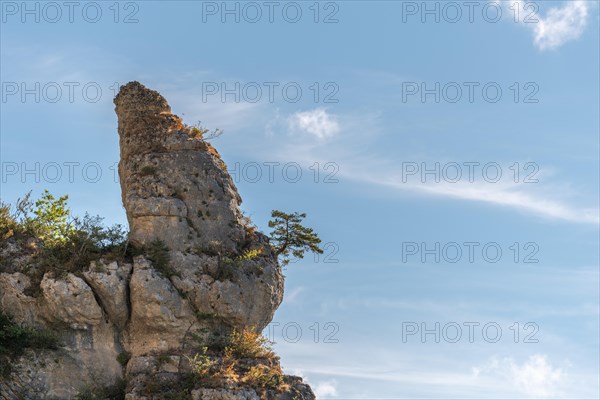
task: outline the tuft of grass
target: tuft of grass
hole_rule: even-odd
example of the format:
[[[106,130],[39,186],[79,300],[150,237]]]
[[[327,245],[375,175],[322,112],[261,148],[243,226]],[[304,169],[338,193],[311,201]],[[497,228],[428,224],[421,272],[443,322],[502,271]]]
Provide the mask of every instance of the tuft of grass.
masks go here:
[[[222,281],[227,280],[233,280],[236,274],[236,269],[239,269],[241,265],[240,261],[236,259],[233,259],[227,256],[222,256],[224,257],[219,257],[219,266],[216,272],[213,277],[216,280]]]
[[[282,370],[279,366],[257,365],[253,365],[243,377],[241,381],[255,388],[282,390],[286,389],[288,385],[284,381]]]
[[[283,373],[279,364],[278,358],[270,347],[271,342],[252,328],[245,328],[240,331],[235,328],[226,338],[226,345],[220,349],[211,351],[210,346],[204,346],[192,357],[188,358],[193,374],[204,387],[223,387],[231,384],[254,388],[262,393],[262,395],[266,395],[266,390],[275,390],[279,392],[289,389],[289,385],[285,382]]]
[[[259,249],[250,249],[246,250],[238,257],[236,258],[240,261],[246,261],[258,258],[259,257],[263,254],[263,249],[261,248],[257,248]]]
[[[157,356],[155,364],[156,368],[159,369],[165,364],[167,364],[171,359],[168,353],[162,353]]]
[[[201,352],[195,354],[193,358],[187,357],[189,363],[192,370],[195,375],[202,376],[207,375],[213,365],[215,365],[215,361],[211,357],[207,355],[208,347],[203,347]]]
[[[122,351],[117,355],[116,360],[124,367],[125,367],[131,358],[131,353],[126,351]]]
[[[195,127],[191,127],[190,132],[190,134],[194,137],[198,139],[202,139],[205,133],[209,132],[209,129],[200,127],[193,126]]]
[[[234,329],[230,335],[229,339],[229,343],[225,348],[225,355],[237,358],[255,358],[271,359],[278,359],[271,347],[272,343],[259,332],[256,332],[255,328],[246,328],[241,331]]]

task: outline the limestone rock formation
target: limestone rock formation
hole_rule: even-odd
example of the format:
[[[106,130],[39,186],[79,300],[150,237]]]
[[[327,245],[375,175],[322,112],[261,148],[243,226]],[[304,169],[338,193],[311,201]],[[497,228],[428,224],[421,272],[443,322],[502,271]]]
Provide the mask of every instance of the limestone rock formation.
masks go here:
[[[241,199],[218,153],[210,144],[195,136],[190,128],[185,127],[179,117],[173,114],[165,99],[157,92],[149,90],[136,81],[124,86],[115,99],[116,109],[118,117],[121,154],[119,169],[123,200],[131,230],[131,240],[140,244],[147,244],[155,238],[161,238],[172,250],[189,251],[195,248],[208,249],[212,242],[218,242],[218,246],[224,251],[237,252],[244,243],[245,231],[239,206]]]
[[[251,327],[260,331],[270,322],[283,297],[283,274],[266,236],[247,225],[239,208],[241,198],[218,153],[195,129],[188,127],[173,113],[163,96],[135,81],[122,87],[115,99],[121,155],[119,171],[123,202],[129,224],[129,242],[138,251],[135,256],[117,260],[98,258],[81,270],[59,273],[41,268],[37,257],[38,239],[27,237],[0,238],[0,311],[20,325],[57,332],[62,340],[59,348],[26,351],[12,360],[9,372],[0,375],[0,400],[31,399],[71,399],[84,390],[98,391],[100,387],[126,385],[125,398],[129,400],[176,398],[168,391],[186,387],[188,399],[314,399],[313,391],[298,378],[286,376],[278,389],[257,389],[241,383],[217,387],[190,380],[190,361],[199,340]],[[164,253],[164,259],[152,258],[152,249],[159,247]],[[260,368],[279,370],[278,360]],[[115,398],[105,391],[99,398]]]

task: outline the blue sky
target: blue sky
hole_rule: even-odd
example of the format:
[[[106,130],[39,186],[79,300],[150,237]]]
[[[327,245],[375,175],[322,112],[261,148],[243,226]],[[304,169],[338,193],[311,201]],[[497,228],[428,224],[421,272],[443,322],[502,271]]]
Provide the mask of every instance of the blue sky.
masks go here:
[[[287,266],[286,296],[269,330],[287,372],[304,375],[321,398],[599,398],[599,363],[599,6],[594,1],[502,2],[426,2],[364,1],[273,3],[272,17],[267,3],[161,1],[77,3],[70,19],[68,7],[28,1],[26,14],[21,2],[2,2],[1,38],[1,115],[2,201],[12,201],[32,189],[36,195],[46,188],[57,194],[68,193],[73,212],[105,215],[107,223],[126,222],[114,169],[118,158],[117,123],[112,100],[118,85],[135,79],[163,94],[184,122],[225,130],[213,141],[234,175],[246,211],[264,231],[272,209],[303,211],[328,247],[320,259],[307,258]],[[440,339],[433,332],[421,338],[421,327],[435,332],[438,322]],[[463,330],[459,341],[452,340],[457,325]],[[491,341],[498,326],[503,337]]]

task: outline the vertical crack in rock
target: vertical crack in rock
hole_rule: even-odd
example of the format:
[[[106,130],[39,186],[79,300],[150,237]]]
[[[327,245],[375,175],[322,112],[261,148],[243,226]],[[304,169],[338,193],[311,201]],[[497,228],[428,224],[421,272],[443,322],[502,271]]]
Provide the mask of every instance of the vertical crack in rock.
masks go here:
[[[95,300],[101,311],[103,319],[108,323],[110,319],[110,315],[100,296],[99,295],[95,290],[93,286],[88,279],[85,275],[81,277],[81,278],[89,288]]]
[[[126,278],[125,287],[125,297],[126,301],[127,313],[126,326],[130,323],[132,314],[131,293],[131,280],[133,273],[133,266],[129,271],[129,272]]]

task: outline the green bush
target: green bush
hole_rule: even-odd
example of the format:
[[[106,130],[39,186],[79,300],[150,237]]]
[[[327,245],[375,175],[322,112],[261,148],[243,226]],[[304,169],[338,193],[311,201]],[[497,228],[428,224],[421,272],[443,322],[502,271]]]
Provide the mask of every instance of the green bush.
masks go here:
[[[67,272],[73,272],[82,270],[88,266],[90,262],[104,256],[109,260],[123,259],[127,253],[127,245],[125,231],[119,224],[107,228],[102,225],[102,218],[98,216],[94,217],[87,214],[82,218],[73,218],[72,223],[73,228],[66,239],[48,246],[45,241],[40,251],[40,258],[45,266],[51,269]]]
[[[10,317],[0,311],[0,354],[8,354],[15,355],[20,354],[22,349],[26,348],[49,349],[58,349],[60,342],[58,337],[54,332],[47,330],[37,330],[29,327],[25,327],[15,324]]]
[[[259,332],[252,328],[245,328],[241,331],[234,329],[230,335],[228,340],[228,344],[225,348],[225,354],[237,358],[261,358],[274,359],[276,356],[272,349],[270,341]]]
[[[5,239],[13,235],[15,230],[17,226],[16,222],[11,214],[11,209],[10,205],[0,202],[0,239]]]
[[[170,255],[168,246],[160,239],[154,239],[149,245],[145,246],[143,251],[146,255],[148,259],[152,262],[153,267],[162,275],[168,278],[174,275],[178,276],[178,273],[171,267],[170,262]]]
[[[52,331],[21,326],[14,323],[10,317],[0,311],[0,367],[0,375],[5,376],[9,375],[11,371],[10,360],[15,358],[21,356],[26,348],[39,349],[58,349],[60,342],[58,335]]]
[[[207,355],[208,348],[204,347],[201,351],[201,353],[196,353],[193,358],[186,356],[193,372],[197,375],[202,376],[207,374],[213,365],[215,365],[215,361],[211,357]]]
[[[240,331],[235,329],[226,336],[224,348],[214,349],[207,345],[200,347],[198,352],[192,357],[187,357],[193,374],[203,387],[226,387],[229,383],[240,384],[244,387],[251,387],[258,390],[261,396],[266,395],[265,389],[274,390],[281,392],[290,388],[285,382],[281,368],[278,362],[278,358],[270,347],[271,342],[254,329],[245,328]],[[202,337],[198,335],[198,343],[202,343]]]
[[[13,230],[12,234],[24,233],[41,239],[48,245],[55,245],[67,240],[73,229],[70,219],[70,212],[67,206],[68,195],[61,196],[57,199],[46,189],[40,198],[34,202],[31,199],[31,191],[25,197],[17,200],[14,210],[10,205],[4,203],[0,204],[0,228],[3,238]]]
[[[131,256],[133,249],[128,244],[125,231],[119,224],[107,228],[102,224],[103,219],[98,216],[93,217],[86,213],[84,217],[73,217],[67,206],[68,195],[62,196],[57,199],[46,190],[39,200],[32,202],[30,192],[22,199],[18,199],[14,207],[0,202],[0,240],[9,238],[13,236],[17,239],[27,237],[34,237],[40,240],[39,245],[34,256],[35,271],[32,275],[32,286],[27,290],[29,295],[39,295],[39,284],[45,272],[51,272],[60,277],[70,272],[78,273],[88,266],[91,261],[104,257],[109,261],[124,259]]]
[[[285,385],[282,372],[280,366],[253,365],[243,377],[242,381],[254,388],[274,389],[278,389]]]

